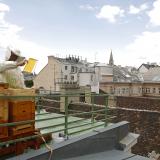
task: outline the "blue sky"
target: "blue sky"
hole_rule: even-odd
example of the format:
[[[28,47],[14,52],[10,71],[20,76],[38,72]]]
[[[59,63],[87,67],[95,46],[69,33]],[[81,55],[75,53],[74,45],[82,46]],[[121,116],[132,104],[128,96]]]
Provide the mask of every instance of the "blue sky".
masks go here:
[[[32,57],[38,59],[38,64],[36,69],[37,73],[47,62],[47,56],[52,55],[64,57],[67,55],[78,55],[88,59],[88,61],[99,61],[103,63],[108,63],[110,53],[110,49],[112,49],[114,58],[116,64],[125,65],[139,66],[141,63],[154,62],[160,63],[160,4],[160,0],[83,0],[0,0],[0,54],[1,60],[4,56],[4,49],[8,44],[20,49],[27,58]]]

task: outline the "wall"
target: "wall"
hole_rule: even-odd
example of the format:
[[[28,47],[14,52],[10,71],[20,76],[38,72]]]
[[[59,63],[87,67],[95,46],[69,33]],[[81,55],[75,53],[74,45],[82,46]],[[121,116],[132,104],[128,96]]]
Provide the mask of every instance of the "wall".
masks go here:
[[[140,65],[139,72],[141,73],[145,73],[149,70],[147,68],[142,65],[141,67]]]
[[[48,63],[38,74],[35,78],[34,80],[34,84],[35,88],[43,87],[44,89],[48,90],[53,89],[51,90],[56,90],[56,87],[55,82],[60,76],[60,72],[61,64],[59,63],[58,62],[54,57],[55,56],[48,56]]]
[[[147,156],[150,151],[154,150],[160,153],[160,98],[138,97],[116,97],[116,98],[112,96],[112,97],[109,98],[109,106],[115,106],[117,107],[112,107],[108,112],[109,116],[114,117],[112,116],[117,116],[113,119],[108,121],[112,122],[129,121],[130,123],[130,131],[136,133],[140,134],[140,136],[138,140],[138,143],[133,147],[132,151],[133,153]],[[87,112],[92,110],[92,105],[84,104],[69,104],[69,109],[81,111],[85,111]],[[95,97],[95,98],[94,102],[98,104],[105,104],[105,97],[103,96],[98,96],[100,97]],[[97,110],[102,108],[104,106],[94,106],[94,110]],[[95,114],[96,119],[104,119],[104,116],[99,116]],[[91,115],[84,115],[86,116],[82,118],[91,118]],[[56,108],[57,104],[55,104]]]
[[[160,111],[160,98],[146,97],[125,97],[119,96],[118,95],[117,100],[116,106],[118,107],[129,108],[136,109],[140,109],[154,111]]]
[[[81,86],[92,85],[94,80],[94,74],[93,73],[81,72],[83,73],[79,73],[79,85]],[[93,76],[93,80],[91,80],[91,76]]]
[[[113,94],[117,96],[148,96],[159,96],[160,98],[160,83],[158,82],[145,82],[143,83],[139,82],[135,83],[127,82],[101,82],[100,85],[100,89],[106,92],[106,93]]]
[[[138,140],[138,143],[134,146],[132,151],[137,154],[144,155],[146,155],[153,150],[160,153],[160,129],[159,131],[160,125],[160,100],[159,98],[139,97],[117,97],[117,101],[116,105],[117,107],[112,111],[112,115],[114,115],[117,117],[112,121],[114,122],[126,120],[130,122],[130,128],[131,132],[134,132],[140,134],[140,136]]]

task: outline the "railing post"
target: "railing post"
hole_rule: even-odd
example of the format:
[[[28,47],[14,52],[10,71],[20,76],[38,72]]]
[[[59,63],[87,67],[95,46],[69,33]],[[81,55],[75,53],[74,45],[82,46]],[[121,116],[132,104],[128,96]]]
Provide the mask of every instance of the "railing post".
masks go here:
[[[94,108],[94,96],[95,95],[91,94],[91,105],[92,103],[91,113],[92,117],[91,115],[91,122],[94,123],[94,112],[93,114]]]
[[[105,96],[105,125],[106,127],[108,123],[107,119],[108,109],[108,97],[110,96],[106,95]]]
[[[37,108],[37,113],[40,113],[40,111],[42,107],[42,103],[41,98],[43,97],[38,97],[38,101],[37,102],[39,103],[36,104]]]
[[[68,134],[68,96],[65,95],[65,128],[64,132],[67,137]]]

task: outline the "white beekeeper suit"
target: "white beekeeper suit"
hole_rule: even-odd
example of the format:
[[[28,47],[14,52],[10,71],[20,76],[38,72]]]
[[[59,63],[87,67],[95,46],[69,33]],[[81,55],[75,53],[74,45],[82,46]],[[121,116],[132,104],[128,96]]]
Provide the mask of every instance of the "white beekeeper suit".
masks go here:
[[[12,50],[8,48],[6,52],[5,59],[7,61],[1,62],[0,63],[0,81],[3,82],[8,83],[10,88],[25,88],[24,79],[22,72],[19,66],[17,61],[15,60],[16,61],[11,61],[10,59],[11,55],[11,51],[15,55],[19,57],[21,56],[20,51],[18,50]]]

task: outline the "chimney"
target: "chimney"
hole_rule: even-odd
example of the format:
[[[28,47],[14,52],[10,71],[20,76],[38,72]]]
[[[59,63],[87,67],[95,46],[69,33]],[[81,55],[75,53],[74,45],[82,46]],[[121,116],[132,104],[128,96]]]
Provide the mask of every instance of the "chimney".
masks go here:
[[[55,56],[51,55],[52,56],[48,56],[48,64],[54,63],[52,62],[55,60]]]

